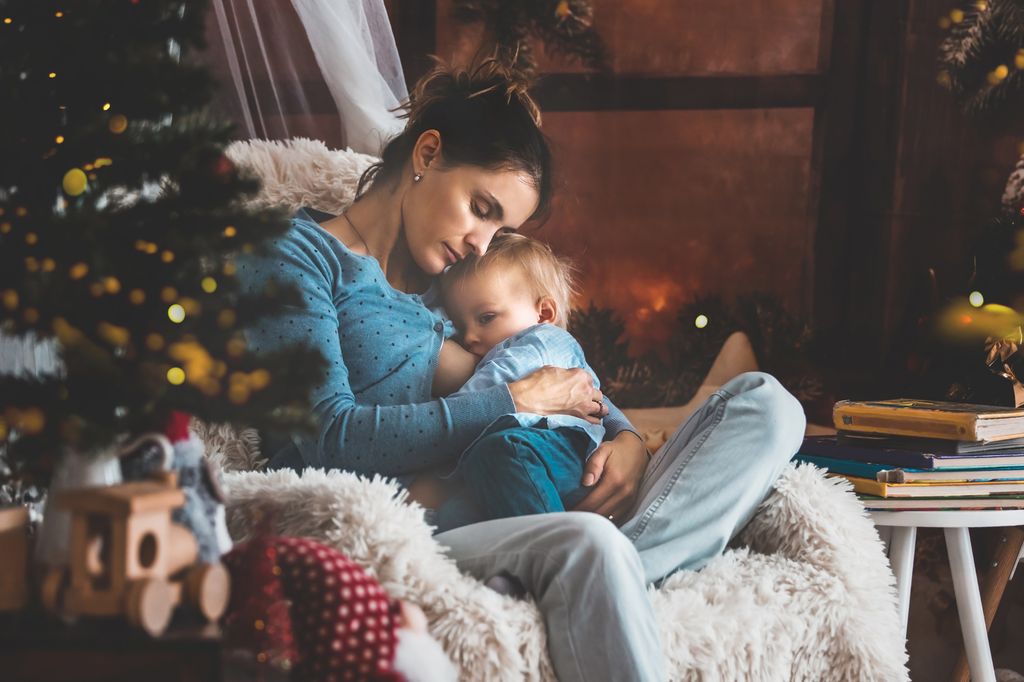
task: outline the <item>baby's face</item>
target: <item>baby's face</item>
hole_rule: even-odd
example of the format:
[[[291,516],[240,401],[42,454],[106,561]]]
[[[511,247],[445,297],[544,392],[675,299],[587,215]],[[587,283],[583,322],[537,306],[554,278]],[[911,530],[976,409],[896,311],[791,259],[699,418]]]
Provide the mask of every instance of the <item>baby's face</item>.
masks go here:
[[[448,289],[445,299],[445,307],[460,333],[463,345],[471,352],[481,357],[497,344],[515,334],[541,322],[539,306],[531,290],[519,272],[484,271],[470,275]]]

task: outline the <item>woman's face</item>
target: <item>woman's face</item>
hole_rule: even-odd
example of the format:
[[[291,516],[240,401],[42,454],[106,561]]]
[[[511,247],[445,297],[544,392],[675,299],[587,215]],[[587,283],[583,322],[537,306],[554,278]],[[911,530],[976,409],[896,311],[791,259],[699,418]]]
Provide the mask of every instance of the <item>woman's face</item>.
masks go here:
[[[421,270],[430,275],[440,274],[446,267],[471,254],[483,255],[497,230],[517,230],[534,212],[538,204],[538,193],[527,173],[509,170],[488,170],[474,166],[463,165],[448,167],[435,163],[424,169],[421,180],[410,185],[402,205],[402,218],[410,254]]]

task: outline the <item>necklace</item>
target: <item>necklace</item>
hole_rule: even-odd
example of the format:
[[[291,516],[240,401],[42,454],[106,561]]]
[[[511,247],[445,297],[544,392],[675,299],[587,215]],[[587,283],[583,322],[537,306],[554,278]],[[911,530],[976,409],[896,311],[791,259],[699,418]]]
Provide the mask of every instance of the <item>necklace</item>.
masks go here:
[[[368,255],[376,259],[369,246],[367,242],[359,230],[351,220],[348,216],[346,211],[346,213],[342,213],[342,216],[351,227],[360,239],[367,252]]]

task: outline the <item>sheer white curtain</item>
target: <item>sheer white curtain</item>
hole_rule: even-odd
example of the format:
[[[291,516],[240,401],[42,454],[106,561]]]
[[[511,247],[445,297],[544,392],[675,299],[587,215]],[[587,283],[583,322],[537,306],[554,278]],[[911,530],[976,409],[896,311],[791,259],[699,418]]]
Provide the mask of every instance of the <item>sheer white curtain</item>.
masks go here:
[[[234,115],[243,133],[251,137],[278,138],[314,134],[318,127],[333,124],[340,127],[340,139],[353,150],[378,155],[383,142],[401,130],[403,123],[395,110],[407,96],[402,68],[383,0],[213,0],[208,33],[211,59],[222,72],[221,101],[229,100],[227,109]]]

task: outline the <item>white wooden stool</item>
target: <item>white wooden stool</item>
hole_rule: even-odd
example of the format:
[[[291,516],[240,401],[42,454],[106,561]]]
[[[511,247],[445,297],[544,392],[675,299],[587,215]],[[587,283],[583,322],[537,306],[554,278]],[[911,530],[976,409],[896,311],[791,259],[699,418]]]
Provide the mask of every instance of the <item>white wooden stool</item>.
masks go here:
[[[890,562],[896,578],[901,620],[905,638],[909,611],[909,602],[917,528],[922,527],[942,528],[945,536],[966,654],[973,682],[995,682],[995,675],[969,533],[969,528],[986,527],[1007,527],[1024,525],[1024,510],[978,510],[974,511],[878,511],[870,512],[873,521],[877,527],[892,529],[890,549]]]

